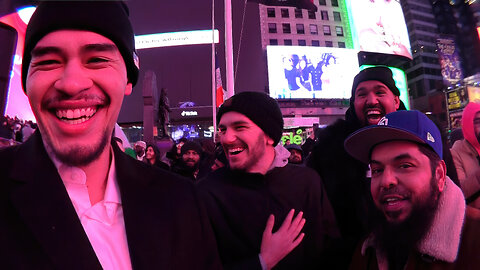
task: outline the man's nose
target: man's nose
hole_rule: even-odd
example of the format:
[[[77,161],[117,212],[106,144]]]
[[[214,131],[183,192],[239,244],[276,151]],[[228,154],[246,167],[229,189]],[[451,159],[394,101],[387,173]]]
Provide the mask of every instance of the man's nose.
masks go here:
[[[377,104],[378,102],[377,96],[373,93],[369,93],[366,98],[367,105],[368,104]]]
[[[379,181],[380,187],[383,189],[389,189],[397,185],[398,184],[398,180],[396,175],[391,169],[387,168],[385,168],[382,174],[377,181]]]
[[[221,142],[224,143],[230,143],[234,141],[235,141],[236,137],[234,133],[231,129],[226,129],[222,135],[221,136]]]
[[[71,96],[73,96],[78,93],[82,91],[86,90],[92,87],[93,83],[92,79],[88,75],[88,71],[84,68],[80,62],[81,61],[73,60],[66,63],[60,78],[54,84],[55,88]]]

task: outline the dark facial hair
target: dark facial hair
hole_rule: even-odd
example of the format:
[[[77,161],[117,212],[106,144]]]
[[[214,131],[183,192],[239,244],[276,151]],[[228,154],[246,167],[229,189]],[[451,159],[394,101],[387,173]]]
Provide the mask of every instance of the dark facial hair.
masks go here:
[[[432,224],[433,219],[438,205],[438,200],[440,192],[436,184],[436,180],[433,176],[430,181],[430,192],[421,205],[418,203],[413,206],[410,216],[404,221],[398,224],[393,224],[387,221],[383,213],[377,210],[376,218],[378,226],[373,230],[380,250],[384,251],[387,257],[389,266],[389,270],[403,270],[409,255],[416,247],[419,242],[424,236]]]

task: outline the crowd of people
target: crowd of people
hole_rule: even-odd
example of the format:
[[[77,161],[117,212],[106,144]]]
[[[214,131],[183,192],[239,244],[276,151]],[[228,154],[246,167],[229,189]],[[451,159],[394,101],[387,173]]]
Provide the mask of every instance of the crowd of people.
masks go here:
[[[350,104],[345,116],[308,138],[303,146],[281,144],[283,117],[276,100],[261,92],[240,92],[227,99],[217,111],[218,142],[180,140],[163,160],[156,145],[138,140],[131,150],[115,129],[123,98],[131,93],[138,79],[139,69],[134,47],[134,32],[129,20],[127,5],[122,1],[41,1],[27,26],[22,67],[22,84],[39,126],[28,139],[20,144],[0,149],[0,267],[6,269],[345,269],[476,269],[480,263],[480,210],[478,206],[480,187],[480,104],[469,104],[463,113],[463,138],[453,144],[451,154],[437,126],[422,112],[404,109],[390,68],[381,66],[364,69],[356,75],[352,85]]]
[[[27,140],[33,133],[36,128],[36,123],[30,120],[22,120],[17,117],[11,117],[7,115],[5,116],[0,116],[0,147],[4,146],[8,146],[23,142]]]

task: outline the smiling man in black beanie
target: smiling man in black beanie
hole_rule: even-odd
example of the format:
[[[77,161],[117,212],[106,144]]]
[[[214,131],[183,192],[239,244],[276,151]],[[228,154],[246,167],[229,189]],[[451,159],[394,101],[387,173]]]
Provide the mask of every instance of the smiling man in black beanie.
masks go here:
[[[22,84],[38,123],[38,129],[24,144],[0,150],[0,266],[4,269],[220,269],[214,238],[206,217],[201,210],[193,185],[184,179],[165,171],[154,168],[125,155],[111,139],[124,96],[130,94],[138,78],[138,60],[135,54],[133,30],[129,20],[127,6],[122,1],[41,1],[27,26],[22,71]]]
[[[325,185],[326,192],[331,203],[342,235],[345,258],[337,269],[347,268],[357,243],[367,231],[368,223],[368,209],[373,207],[369,193],[369,183],[366,176],[367,172],[367,166],[351,157],[344,149],[343,144],[348,135],[365,126],[376,124],[386,114],[401,109],[405,109],[399,98],[400,92],[395,83],[392,72],[387,66],[377,66],[362,70],[355,76],[352,88],[352,95],[350,99],[350,106],[345,115],[345,119],[340,119],[319,132],[316,143],[310,155],[307,159],[307,165],[318,172]]]
[[[199,188],[215,233],[222,263],[226,269],[271,269],[274,265],[276,269],[333,269],[330,264],[329,243],[338,233],[330,205],[323,190],[322,184],[317,174],[311,169],[288,164],[289,151],[279,144],[283,128],[282,114],[276,101],[264,93],[254,92],[242,92],[225,101],[219,109],[217,116],[220,140],[227,158],[229,166],[218,169],[200,182]]]

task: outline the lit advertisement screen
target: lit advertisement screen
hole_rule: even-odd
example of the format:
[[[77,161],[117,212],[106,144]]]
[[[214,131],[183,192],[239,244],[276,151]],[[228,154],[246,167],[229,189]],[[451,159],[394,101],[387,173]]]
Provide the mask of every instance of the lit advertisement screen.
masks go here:
[[[407,110],[411,109],[410,108],[409,104],[408,85],[405,72],[402,70],[398,68],[393,67],[389,67],[393,74],[393,77],[396,85],[400,92],[400,99],[404,104]],[[374,67],[371,65],[363,65],[359,68],[362,70],[369,67]]]
[[[278,99],[309,99],[313,98],[328,99],[346,99],[350,98],[353,79],[359,71],[359,65],[357,55],[358,51],[349,49],[322,47],[290,46],[267,46],[267,58],[270,97]]]
[[[35,121],[35,118],[31,110],[28,99],[23,90],[21,83],[21,67],[25,34],[26,30],[26,24],[34,10],[34,8],[26,8],[21,11],[7,15],[3,17],[0,17],[0,21],[15,28],[17,32],[17,45],[12,68],[7,96],[6,108],[5,109],[5,114],[12,117],[16,116],[21,119],[26,120],[31,120]]]
[[[354,48],[364,51],[376,52],[390,54],[401,55],[412,59],[411,48],[407,29],[402,9],[399,0],[347,0],[347,5],[354,44]]]

